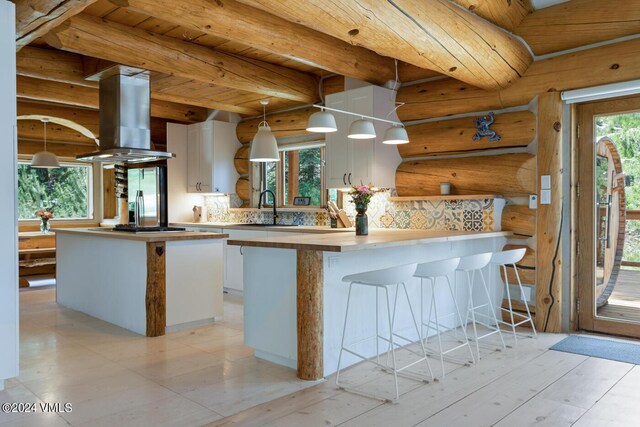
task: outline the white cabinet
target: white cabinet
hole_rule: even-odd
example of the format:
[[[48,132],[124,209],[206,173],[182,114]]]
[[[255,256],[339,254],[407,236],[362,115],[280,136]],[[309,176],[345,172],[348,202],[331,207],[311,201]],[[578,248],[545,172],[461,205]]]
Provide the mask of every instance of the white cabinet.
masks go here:
[[[395,187],[395,171],[401,160],[396,146],[382,144],[384,132],[390,125],[386,123],[374,121],[377,137],[369,140],[357,140],[348,138],[350,124],[359,117],[339,113],[334,113],[339,131],[326,134],[326,166],[325,175],[327,188],[342,188],[361,183],[366,184],[372,183],[379,187]],[[326,106],[364,115],[397,120],[395,113],[387,116],[395,107],[395,91],[375,86],[368,86],[326,96]]]
[[[239,176],[235,169],[234,162],[235,153],[241,146],[236,136],[236,124],[216,121],[206,121],[208,122],[197,123],[187,126],[187,191],[193,193],[229,193],[235,191],[235,185]]]

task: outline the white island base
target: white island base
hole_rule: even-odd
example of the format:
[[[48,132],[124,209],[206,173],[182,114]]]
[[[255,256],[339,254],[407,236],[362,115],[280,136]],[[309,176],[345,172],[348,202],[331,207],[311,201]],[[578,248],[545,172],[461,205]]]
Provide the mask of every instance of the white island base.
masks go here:
[[[244,261],[244,314],[245,344],[254,348],[256,356],[298,370],[299,377],[305,379],[317,379],[336,373],[349,285],[340,280],[345,275],[400,265],[501,250],[509,233],[500,232],[486,233],[454,233],[426,239],[427,232],[416,232],[416,239],[395,232],[394,237],[403,240],[386,244],[352,244],[347,236],[321,238],[317,246],[319,265],[322,270],[320,301],[311,301],[306,294],[301,301],[297,294],[300,285],[298,257],[303,253],[313,251],[315,240],[311,237],[273,239],[256,239],[252,241],[229,241],[229,244],[243,245]],[[362,354],[374,356],[376,348],[374,339],[363,340],[375,336],[375,290],[364,287],[354,287],[346,343],[358,343],[355,348]],[[396,325],[404,336],[418,340],[405,303],[401,297],[398,301],[398,316]],[[309,325],[299,329],[300,310],[305,311],[307,302],[321,308],[320,316],[313,317],[322,323],[315,329]],[[494,291],[494,302],[497,306],[502,299],[502,283],[498,272],[486,269],[485,274]],[[440,315],[453,312],[453,305],[444,293],[447,287],[440,287],[436,296],[439,300],[438,307]],[[458,275],[458,303],[462,311],[468,305],[468,288],[463,276]],[[418,279],[414,279],[407,285],[412,303],[419,317],[420,286]],[[318,366],[318,373],[301,375],[300,354],[317,359],[303,366]],[[481,286],[477,285],[474,289],[474,302],[487,301]],[[362,360],[343,354],[342,368]],[[386,319],[384,295],[381,291],[379,319]],[[385,231],[377,231],[369,239],[383,239]],[[431,292],[426,292],[424,306],[429,307]],[[381,334],[388,330],[386,322],[380,320]],[[298,344],[301,332],[305,342],[302,349]],[[308,342],[309,335],[317,336],[318,342]],[[331,240],[346,240],[332,244]],[[363,242],[363,238],[350,237]]]
[[[212,322],[223,313],[223,239],[227,235],[216,233],[189,233],[173,234],[149,233],[127,236],[111,231],[73,230],[65,231],[56,232],[57,248],[57,303],[61,305],[90,315],[142,335],[153,336],[163,335],[166,329],[170,330]]]

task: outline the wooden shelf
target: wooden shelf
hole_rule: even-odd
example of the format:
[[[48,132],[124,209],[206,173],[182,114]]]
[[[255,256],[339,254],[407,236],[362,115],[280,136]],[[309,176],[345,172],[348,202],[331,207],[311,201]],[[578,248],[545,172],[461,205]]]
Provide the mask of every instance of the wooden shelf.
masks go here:
[[[503,196],[492,194],[475,194],[471,195],[445,195],[423,196],[390,197],[389,200],[395,202],[406,201],[418,201],[431,200],[435,201],[442,200],[469,200],[490,199],[499,198]]]

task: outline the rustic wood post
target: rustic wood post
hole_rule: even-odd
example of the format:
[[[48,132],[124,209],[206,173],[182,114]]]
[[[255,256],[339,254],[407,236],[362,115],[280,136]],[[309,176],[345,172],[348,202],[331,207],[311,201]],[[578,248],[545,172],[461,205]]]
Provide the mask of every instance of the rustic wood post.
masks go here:
[[[538,100],[538,153],[537,157],[538,171],[538,186],[540,190],[540,176],[545,175],[551,176],[551,204],[540,204],[541,198],[538,193],[537,236],[537,274],[536,297],[536,328],[541,332],[560,332],[562,327],[562,247],[561,234],[563,218],[562,181],[562,102],[559,91],[541,94]]]
[[[324,369],[323,364],[323,255],[322,251],[304,250],[297,250],[297,302],[298,378],[305,380],[317,380],[323,378]]]
[[[166,242],[147,242],[147,275],[146,298],[146,335],[149,337],[161,336],[165,334],[166,320]]]

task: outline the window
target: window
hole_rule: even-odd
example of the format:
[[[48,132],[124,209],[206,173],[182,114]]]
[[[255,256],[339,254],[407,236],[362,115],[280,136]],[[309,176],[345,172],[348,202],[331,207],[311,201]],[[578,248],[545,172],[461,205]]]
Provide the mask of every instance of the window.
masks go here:
[[[284,150],[280,152],[280,162],[263,163],[262,176],[262,184],[263,190],[267,189],[273,191],[277,198],[279,206],[293,206],[294,197],[311,197],[310,206],[320,207],[324,204],[323,184],[324,176],[323,162],[324,158],[324,148],[321,144],[308,147]]]
[[[87,219],[92,217],[91,204],[92,200],[91,165],[62,164],[60,168],[50,169],[32,168],[28,162],[18,162],[18,207],[20,220],[38,219],[34,212],[40,209],[48,209],[53,208],[54,219]]]

